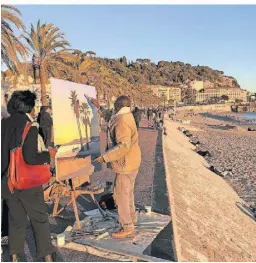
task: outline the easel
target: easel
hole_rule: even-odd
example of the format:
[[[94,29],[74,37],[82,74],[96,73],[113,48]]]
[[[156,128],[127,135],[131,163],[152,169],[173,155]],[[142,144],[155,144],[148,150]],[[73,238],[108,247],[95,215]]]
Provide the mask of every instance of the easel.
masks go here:
[[[75,216],[76,224],[77,229],[81,229],[81,225],[80,221],[77,207],[76,200],[80,195],[90,195],[93,201],[97,205],[104,218],[105,214],[101,208],[94,195],[99,194],[104,192],[104,187],[90,188],[90,185],[86,187],[82,187],[80,186],[86,182],[90,183],[90,175],[92,175],[94,171],[94,166],[92,166],[90,161],[91,159],[89,156],[85,159],[80,158],[74,159],[75,158],[69,159],[71,160],[66,159],[64,164],[59,165],[59,170],[58,176],[54,179],[52,179],[51,185],[45,189],[44,194],[45,201],[50,200],[48,199],[54,200],[54,205],[53,209],[52,216],[60,216],[60,213],[65,210],[68,206],[72,204]],[[58,210],[61,197],[69,197],[69,201],[61,208]],[[75,167],[79,168],[82,164],[82,168],[68,174],[66,173]],[[66,165],[72,162],[72,165],[68,169]],[[65,169],[65,173],[61,172],[64,167]]]

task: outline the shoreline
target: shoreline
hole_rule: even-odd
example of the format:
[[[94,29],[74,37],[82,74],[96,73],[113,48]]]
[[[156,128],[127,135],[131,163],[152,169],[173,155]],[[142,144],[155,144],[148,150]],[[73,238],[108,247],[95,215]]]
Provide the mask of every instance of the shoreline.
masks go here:
[[[183,113],[180,113],[178,118],[186,121],[190,119],[190,125],[186,125],[186,128],[193,136],[193,140],[197,140],[201,143],[196,147],[196,151],[208,151],[211,155],[205,157],[206,161],[217,170],[221,172],[226,172],[224,179],[238,194],[243,200],[253,207],[256,207],[256,191],[255,187],[256,175],[256,159],[255,154],[256,136],[256,132],[247,131],[248,127],[256,128],[256,124],[234,119],[224,113],[216,113],[215,112],[187,116]],[[185,125],[181,123],[180,127]]]
[[[201,116],[214,119],[221,121],[229,122],[233,123],[242,127],[247,126],[256,126],[256,117],[255,115],[255,119],[248,119],[244,118],[241,116],[237,116],[229,112],[213,112],[211,113],[207,112],[203,112],[205,113],[200,113]]]

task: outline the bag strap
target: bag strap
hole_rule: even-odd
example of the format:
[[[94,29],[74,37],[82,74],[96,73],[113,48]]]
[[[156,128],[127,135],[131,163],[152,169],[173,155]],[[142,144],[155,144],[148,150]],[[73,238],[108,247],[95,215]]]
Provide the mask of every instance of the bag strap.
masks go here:
[[[27,135],[32,125],[32,122],[27,122],[23,132],[22,137],[21,147],[22,147],[25,141]]]

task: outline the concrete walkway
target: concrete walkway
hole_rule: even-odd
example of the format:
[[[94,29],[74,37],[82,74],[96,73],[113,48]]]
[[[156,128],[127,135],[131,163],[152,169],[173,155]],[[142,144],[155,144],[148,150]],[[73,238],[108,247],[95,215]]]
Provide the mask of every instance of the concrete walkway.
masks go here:
[[[169,214],[169,205],[165,180],[165,172],[163,163],[162,142],[161,134],[148,127],[148,123],[146,119],[143,119],[139,131],[139,141],[142,152],[142,163],[136,180],[135,191],[135,202],[140,205],[152,205],[154,211],[166,214]],[[162,230],[153,242],[151,246],[146,249],[145,253],[157,257],[161,257],[173,261],[174,259],[172,247],[172,228],[171,222],[163,231]],[[84,251],[79,251],[67,248],[58,248],[55,243],[55,241],[53,241],[57,252],[59,261],[74,262],[114,261],[110,259],[94,256]],[[36,253],[34,239],[31,227],[29,225],[25,247],[26,261],[34,261]],[[50,217],[51,232],[57,234],[63,232],[68,225],[73,225],[74,221]],[[104,167],[101,171],[94,173],[91,178],[92,182],[103,181],[114,181],[114,172]],[[78,197],[78,207],[81,220],[84,217],[83,212],[95,208],[88,196]],[[103,131],[101,134],[101,151],[104,151],[106,144],[106,136]],[[9,255],[7,247],[4,247],[4,252],[2,256],[2,261],[9,261]],[[65,215],[73,216],[73,214],[69,209]],[[48,204],[49,214],[52,210],[52,206]]]

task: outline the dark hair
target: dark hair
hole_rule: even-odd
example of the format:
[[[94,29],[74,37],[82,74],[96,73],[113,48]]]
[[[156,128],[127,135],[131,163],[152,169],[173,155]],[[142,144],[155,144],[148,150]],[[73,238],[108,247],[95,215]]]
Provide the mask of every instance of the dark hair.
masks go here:
[[[138,107],[135,107],[135,111],[138,111],[139,110]]]
[[[14,91],[7,105],[7,110],[9,114],[20,113],[30,113],[35,106],[36,94],[28,90],[24,91]]]
[[[130,97],[125,95],[120,95],[122,96],[119,96],[115,102],[115,109],[119,110],[124,107],[131,107],[131,101]]]

